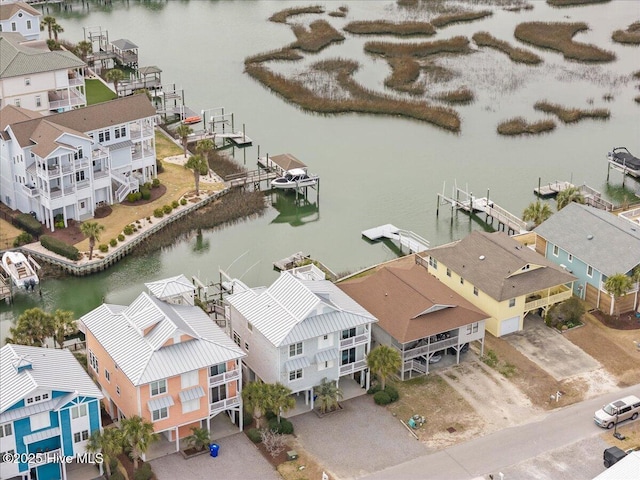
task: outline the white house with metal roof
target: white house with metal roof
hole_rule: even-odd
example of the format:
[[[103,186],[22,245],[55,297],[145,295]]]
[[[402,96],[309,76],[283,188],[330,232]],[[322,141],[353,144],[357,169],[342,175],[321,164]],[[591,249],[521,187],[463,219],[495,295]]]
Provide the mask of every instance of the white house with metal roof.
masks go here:
[[[175,442],[178,451],[180,439],[190,435],[192,427],[210,427],[210,419],[220,413],[226,412],[242,431],[241,358],[246,355],[200,307],[164,301],[143,292],[128,306],[103,304],[81,318],[81,328],[86,334],[87,350],[90,372],[101,386],[107,411],[115,419],[137,415],[153,423],[154,431],[163,433],[167,440]],[[154,282],[147,285],[153,292],[161,282]]]
[[[66,111],[86,105],[86,96],[84,72],[87,64],[70,52],[62,50],[49,51],[46,41],[29,41],[19,33],[4,33],[0,35],[0,107],[12,105],[40,112],[45,115]]]
[[[141,184],[152,181],[157,175],[154,126],[155,108],[143,93],[45,117],[35,112],[10,105],[0,110],[0,201],[12,209],[27,213],[33,212],[37,219],[53,230],[57,224],[67,226],[69,218],[80,221],[93,217],[97,206],[122,202],[130,192],[138,191]]]
[[[20,345],[6,344],[0,351],[0,454],[5,460],[0,465],[0,479],[19,478],[25,480],[34,478],[55,480],[67,478],[67,464],[59,460],[60,456],[76,458],[85,454],[87,441],[92,432],[101,429],[100,408],[99,402],[103,395],[70,351]],[[6,459],[18,455],[16,462]]]
[[[614,314],[614,302],[603,286],[607,278],[615,274],[632,275],[635,269],[640,269],[640,226],[606,211],[575,203],[571,203],[534,229],[536,236],[536,250],[549,260],[559,265],[577,277],[573,290],[574,294],[585,300],[591,305],[610,314]],[[620,311],[630,311],[637,305],[639,286],[636,282],[626,296],[618,299]]]
[[[313,387],[320,384],[323,378],[339,383],[342,377],[354,378],[363,387],[369,388],[370,377],[365,358],[370,349],[371,337],[371,325],[378,320],[328,280],[312,280],[307,276],[301,278],[295,275],[295,270],[282,272],[277,280],[269,287],[240,289],[236,287],[235,293],[225,298],[229,306],[228,317],[234,342],[245,350],[247,355],[243,362],[246,366],[249,380],[259,379],[267,383],[281,382],[295,393],[303,393],[307,404],[313,409]]]
[[[150,294],[159,299],[174,304],[179,304],[194,305],[194,286],[184,275],[180,275],[157,281],[144,283]]]
[[[16,32],[24,36],[26,40],[40,40],[40,20],[43,14],[33,7],[24,2],[0,2],[0,32]]]

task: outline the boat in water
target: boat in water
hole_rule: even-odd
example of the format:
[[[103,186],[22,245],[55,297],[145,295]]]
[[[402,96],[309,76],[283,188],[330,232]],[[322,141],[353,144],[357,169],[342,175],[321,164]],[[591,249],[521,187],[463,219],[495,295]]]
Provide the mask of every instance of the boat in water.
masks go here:
[[[640,174],[640,158],[636,157],[630,153],[628,149],[624,147],[615,147],[612,151],[608,153],[607,157],[610,162],[619,165],[626,169]]]
[[[30,289],[33,290],[35,285],[39,283],[39,279],[35,269],[37,265],[35,262],[31,263],[21,252],[13,251],[8,251],[3,254],[2,259],[2,267],[6,273],[11,279],[14,285],[20,288]]]
[[[314,186],[318,183],[319,176],[315,175],[310,175],[303,169],[297,168],[286,171],[284,176],[276,178],[271,181],[271,188],[276,189],[294,189],[303,187]]]

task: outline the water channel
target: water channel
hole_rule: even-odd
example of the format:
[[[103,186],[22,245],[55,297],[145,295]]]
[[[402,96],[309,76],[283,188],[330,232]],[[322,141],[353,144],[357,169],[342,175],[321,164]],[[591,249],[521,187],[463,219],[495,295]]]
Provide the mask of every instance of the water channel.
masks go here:
[[[257,153],[293,153],[321,177],[320,195],[310,192],[310,206],[296,207],[290,198],[270,197],[275,205],[262,217],[176,241],[175,246],[146,256],[127,258],[106,272],[83,278],[44,279],[40,295],[17,294],[13,307],[0,306],[0,332],[2,343],[12,320],[27,307],[72,309],[78,317],[102,303],[127,304],[144,289],[143,283],[178,274],[216,281],[220,267],[251,285],[269,285],[276,276],[271,262],[302,250],[338,272],[353,271],[397,256],[394,251],[384,244],[369,244],[360,237],[362,230],[388,223],[413,231],[437,245],[465,236],[470,230],[484,227],[461,214],[454,216],[444,207],[436,218],[437,192],[450,193],[454,182],[482,197],[488,194],[497,203],[517,215],[535,198],[532,192],[540,176],[543,183],[562,179],[592,186],[618,202],[640,190],[639,184],[628,177],[623,190],[621,173],[613,172],[607,185],[606,151],[618,145],[640,154],[638,83],[630,75],[639,68],[640,48],[612,43],[611,32],[626,28],[640,13],[635,0],[559,10],[535,0],[533,9],[510,13],[497,7],[492,16],[481,21],[442,28],[430,41],[485,30],[514,44],[513,31],[518,23],[531,20],[585,22],[592,28],[575,38],[616,52],[617,61],[601,65],[583,65],[564,61],[559,53],[535,50],[545,61],[540,67],[514,65],[504,54],[484,49],[462,58],[447,58],[440,60],[460,73],[448,88],[466,85],[477,95],[473,104],[456,108],[462,119],[461,133],[454,134],[425,123],[405,119],[350,114],[326,116],[305,112],[279,98],[243,72],[244,57],[282,47],[295,39],[288,25],[268,22],[270,14],[293,5],[288,1],[215,1],[141,2],[113,0],[112,8],[74,4],[72,11],[49,11],[65,29],[62,38],[77,42],[83,39],[83,27],[102,26],[113,40],[125,37],[139,46],[140,66],[156,65],[163,69],[162,80],[185,88],[187,105],[196,111],[222,106],[234,114],[236,129],[244,125],[255,146],[243,152],[236,150],[236,159],[254,169]],[[559,124],[554,132],[540,136],[508,138],[496,134],[497,123],[519,115],[532,122],[546,117],[533,109],[534,102],[544,99],[567,106],[611,109],[609,121],[586,120],[573,125]],[[302,23],[323,17],[340,30],[348,21],[384,18],[394,20],[425,19],[391,1],[343,1],[337,2],[295,2],[295,5],[324,4],[328,12],[346,4],[349,9],[346,18],[303,16],[295,18]],[[308,58],[346,57],[356,59],[363,65],[354,78],[364,85],[380,92],[389,70],[385,60],[364,55],[361,47],[367,39],[346,34],[346,40]],[[273,66],[274,70],[296,72],[303,64]]]

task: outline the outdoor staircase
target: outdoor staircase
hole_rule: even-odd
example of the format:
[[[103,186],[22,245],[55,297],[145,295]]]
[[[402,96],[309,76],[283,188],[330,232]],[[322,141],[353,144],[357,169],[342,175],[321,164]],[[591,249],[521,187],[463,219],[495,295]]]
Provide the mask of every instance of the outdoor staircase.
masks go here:
[[[139,181],[132,175],[128,177],[120,173],[111,170],[111,178],[114,182],[112,184],[115,189],[115,197],[118,204],[124,201],[129,193],[137,191],[139,188]]]

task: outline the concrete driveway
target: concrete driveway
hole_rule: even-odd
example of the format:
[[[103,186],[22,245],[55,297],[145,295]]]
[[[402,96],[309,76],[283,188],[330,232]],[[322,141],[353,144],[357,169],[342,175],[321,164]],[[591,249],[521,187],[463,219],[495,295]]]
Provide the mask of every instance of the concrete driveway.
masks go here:
[[[562,334],[546,326],[542,318],[536,315],[530,315],[525,318],[523,330],[509,335],[502,338],[552,376],[559,381],[578,375],[585,374],[601,368],[601,364],[574,344],[564,338]]]

